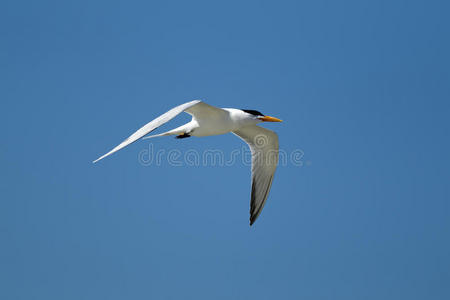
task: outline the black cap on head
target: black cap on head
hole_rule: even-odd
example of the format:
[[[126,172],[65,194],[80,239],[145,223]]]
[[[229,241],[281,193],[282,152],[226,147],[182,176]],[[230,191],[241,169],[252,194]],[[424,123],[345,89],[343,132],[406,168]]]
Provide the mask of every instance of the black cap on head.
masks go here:
[[[254,110],[250,110],[242,109],[242,111],[243,111],[250,114],[257,116],[264,116],[261,112]]]

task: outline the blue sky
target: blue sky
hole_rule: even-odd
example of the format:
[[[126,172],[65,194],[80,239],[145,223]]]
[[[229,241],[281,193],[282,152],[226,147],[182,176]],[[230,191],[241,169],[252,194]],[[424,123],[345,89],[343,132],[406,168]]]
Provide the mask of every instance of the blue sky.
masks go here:
[[[450,299],[449,115],[450,111],[450,26],[448,1],[318,1],[3,1],[0,5],[0,83],[2,143],[0,150],[0,299],[395,299]],[[248,226],[250,167],[238,162],[229,166],[175,167],[163,160],[160,165],[143,166],[137,156],[151,144],[157,150],[223,150],[226,156],[243,143],[233,135],[177,140],[169,138],[138,142],[93,166],[91,162],[142,125],[176,105],[198,98],[216,106],[254,109],[281,118],[284,122],[263,125],[278,132],[281,148],[288,153],[301,149],[303,166],[290,163],[278,169],[266,207],[253,227]],[[171,129],[190,118],[182,115],[162,129]]]

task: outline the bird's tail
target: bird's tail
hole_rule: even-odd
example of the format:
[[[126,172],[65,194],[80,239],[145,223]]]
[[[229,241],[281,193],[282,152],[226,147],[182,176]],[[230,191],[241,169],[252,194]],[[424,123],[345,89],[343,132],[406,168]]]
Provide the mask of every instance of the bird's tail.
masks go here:
[[[170,133],[170,132],[171,131],[159,134],[148,136],[143,137],[142,140],[148,139],[152,138],[165,136],[172,135],[174,134]]]
[[[187,124],[186,124],[174,129],[160,134],[148,136],[143,137],[142,140],[147,139],[164,136],[175,135],[181,135],[186,133],[187,129]]]

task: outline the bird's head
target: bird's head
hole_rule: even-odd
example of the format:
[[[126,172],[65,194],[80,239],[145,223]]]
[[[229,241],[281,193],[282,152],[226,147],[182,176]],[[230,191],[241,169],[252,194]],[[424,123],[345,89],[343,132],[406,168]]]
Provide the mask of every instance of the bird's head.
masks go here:
[[[246,110],[242,109],[245,113],[249,114],[251,118],[260,122],[281,122],[283,121],[279,119],[274,117],[264,115],[260,112],[255,110]]]

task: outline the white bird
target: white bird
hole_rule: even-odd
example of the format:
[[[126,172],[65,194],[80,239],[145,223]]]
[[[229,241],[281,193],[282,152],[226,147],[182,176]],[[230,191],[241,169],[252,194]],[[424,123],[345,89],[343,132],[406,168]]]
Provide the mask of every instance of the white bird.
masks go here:
[[[229,108],[217,108],[199,100],[195,100],[175,107],[142,127],[109,152],[94,161],[94,163],[110,155],[136,141],[142,138],[144,139],[163,136],[175,135],[179,138],[186,138],[192,136],[202,137],[207,136],[219,135],[231,132],[242,139],[249,145],[252,155],[252,182],[250,212],[250,225],[253,224],[261,212],[267,199],[278,162],[278,137],[276,133],[270,130],[257,126],[258,123],[265,122],[281,122],[281,120],[270,116],[266,116],[259,112],[254,110],[245,110]],[[183,111],[193,116],[192,120],[188,123],[177,128],[164,133],[151,136],[144,136],[172,119]]]

